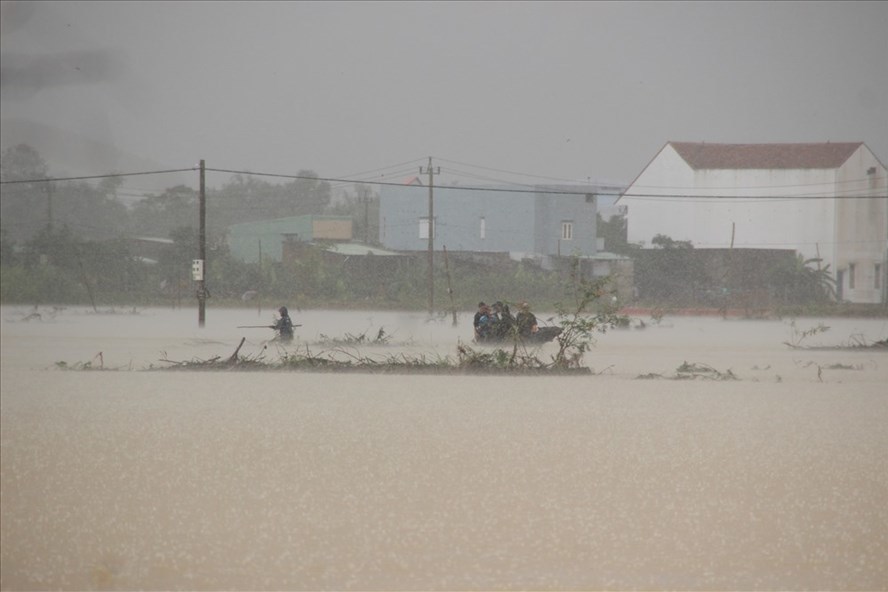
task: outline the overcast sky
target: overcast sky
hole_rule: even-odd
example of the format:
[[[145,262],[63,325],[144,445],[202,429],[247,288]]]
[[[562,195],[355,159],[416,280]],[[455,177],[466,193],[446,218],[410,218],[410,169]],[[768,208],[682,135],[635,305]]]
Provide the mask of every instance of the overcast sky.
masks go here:
[[[445,176],[469,171],[490,179],[524,182],[585,181],[631,182],[668,140],[730,143],[864,141],[884,163],[888,157],[888,2],[209,2],[2,2],[2,147],[29,142],[45,156],[52,172],[76,174],[191,167],[204,158],[208,167],[287,174],[308,168],[323,177],[376,178],[403,175],[433,157]]]

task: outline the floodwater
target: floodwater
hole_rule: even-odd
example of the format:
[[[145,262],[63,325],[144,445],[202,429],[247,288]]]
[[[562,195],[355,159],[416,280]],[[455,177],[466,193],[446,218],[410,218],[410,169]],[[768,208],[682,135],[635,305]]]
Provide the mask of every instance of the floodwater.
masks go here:
[[[156,372],[147,368],[231,355],[245,337],[240,356],[280,356],[269,329],[238,329],[239,325],[271,324],[272,311],[207,309],[205,328],[198,327],[197,309],[145,309],[98,313],[80,306],[60,309],[2,307],[2,441],[0,587],[4,590],[592,590],[888,590],[888,352],[862,349],[794,349],[785,345],[820,323],[830,327],[801,339],[807,347],[871,343],[888,337],[886,319],[741,320],[671,317],[636,328],[602,333],[584,359],[593,374],[567,377],[450,376],[256,372]],[[348,350],[360,357],[404,355],[455,358],[458,341],[470,345],[471,312],[431,319],[416,313],[290,310],[298,331],[290,350],[329,352],[332,340],[386,332],[387,342]],[[736,380],[674,379],[683,362],[733,374]],[[61,370],[59,362],[107,369],[103,372]],[[552,343],[537,351],[542,360],[555,351]]]

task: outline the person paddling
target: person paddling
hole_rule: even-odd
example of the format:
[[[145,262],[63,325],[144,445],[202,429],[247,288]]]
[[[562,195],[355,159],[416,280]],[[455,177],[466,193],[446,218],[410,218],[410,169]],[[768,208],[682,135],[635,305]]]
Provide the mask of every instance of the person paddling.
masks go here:
[[[289,342],[294,339],[294,327],[299,327],[303,325],[294,324],[289,315],[287,307],[283,306],[278,309],[280,317],[271,325],[242,325],[237,328],[264,328],[276,330],[277,334],[274,339],[282,341]]]
[[[278,332],[280,340],[285,341],[292,341],[294,334],[294,326],[288,312],[288,310],[284,305],[278,309],[280,317],[272,327],[272,328]]]

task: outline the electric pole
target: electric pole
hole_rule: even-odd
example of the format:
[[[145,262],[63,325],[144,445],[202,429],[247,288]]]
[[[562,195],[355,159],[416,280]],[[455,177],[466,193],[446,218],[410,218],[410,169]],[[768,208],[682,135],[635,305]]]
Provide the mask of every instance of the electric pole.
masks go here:
[[[364,242],[369,245],[369,188],[365,186],[361,185],[357,188],[363,202],[364,208]]]
[[[431,156],[429,158],[428,168],[424,171],[420,166],[420,174],[428,173],[428,185],[429,189],[428,206],[428,268],[429,298],[428,309],[430,316],[434,311],[434,275],[433,271],[434,255],[434,233],[435,231],[433,201],[433,176],[440,173],[440,167],[433,171]]]
[[[53,190],[52,181],[46,183],[47,201],[47,228],[51,233],[53,226],[53,210],[52,206],[53,194]]]
[[[205,180],[205,161],[200,159],[199,195],[199,270],[195,269],[195,278],[198,282],[198,286],[199,318],[198,316],[199,327],[204,327],[205,323],[206,287],[205,283],[206,249],[206,203]]]

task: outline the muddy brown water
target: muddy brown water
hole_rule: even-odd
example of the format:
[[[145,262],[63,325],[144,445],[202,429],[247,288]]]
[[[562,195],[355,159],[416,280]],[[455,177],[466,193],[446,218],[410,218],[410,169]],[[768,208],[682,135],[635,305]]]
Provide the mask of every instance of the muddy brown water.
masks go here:
[[[606,332],[584,358],[589,376],[542,377],[147,371],[164,362],[229,356],[245,336],[241,354],[272,360],[282,353],[265,329],[236,329],[238,325],[271,323],[271,311],[209,309],[205,328],[198,327],[196,309],[88,310],[2,307],[0,587],[5,590],[480,590],[556,589],[885,590],[888,582],[888,351],[793,349],[784,344],[795,336],[788,320],[644,319],[647,328]],[[349,350],[355,356],[455,357],[458,342],[470,344],[471,311],[460,314],[456,328],[447,314],[290,310],[299,327],[290,351],[330,352],[331,340],[387,332],[388,342]],[[811,346],[845,345],[886,339],[886,319],[796,319],[796,331],[829,325],[802,343]],[[733,373],[737,380],[673,379],[684,362]],[[105,367],[103,372],[61,370],[57,362]],[[550,343],[536,351],[542,359],[555,351]]]

